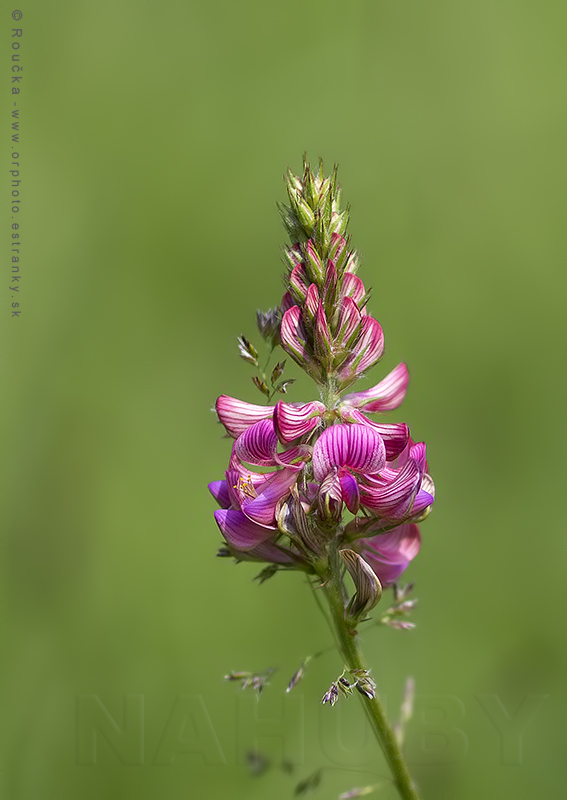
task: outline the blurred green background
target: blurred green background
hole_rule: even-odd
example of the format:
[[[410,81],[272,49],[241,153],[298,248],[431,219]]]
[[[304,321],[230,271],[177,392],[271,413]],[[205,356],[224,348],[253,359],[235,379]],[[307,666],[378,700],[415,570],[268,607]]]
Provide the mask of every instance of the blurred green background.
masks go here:
[[[564,526],[565,357],[565,13],[560,3],[519,0],[334,2],[45,2],[22,0],[21,183],[22,318],[11,320],[7,288],[2,310],[3,552],[6,621],[2,661],[4,754],[2,795],[9,800],[291,797],[296,783],[320,767],[327,768],[315,797],[330,798],[388,773],[369,739],[356,701],[321,708],[319,698],[343,666],[332,653],[314,662],[293,696],[282,692],[302,658],[329,643],[329,634],[300,575],[280,576],[258,587],[253,566],[214,559],[220,541],[205,483],[221,477],[230,451],[209,409],[220,392],[256,402],[250,367],[237,358],[235,336],[255,338],[255,309],[273,307],[282,296],[280,249],[285,237],[274,202],[285,199],[282,176],[287,165],[300,171],[302,154],[339,163],[344,200],[352,205],[351,235],[362,256],[361,278],[374,289],[371,310],[386,330],[386,355],[361,388],[376,382],[403,359],[412,377],[406,403],[390,418],[408,420],[415,438],[426,441],[439,496],[434,513],[423,527],[423,550],[408,572],[420,601],[415,632],[379,631],[365,635],[365,650],[393,718],[408,674],[415,676],[420,707],[414,723],[413,766],[425,800],[564,798],[565,545]],[[522,757],[501,754],[499,734],[477,697],[496,694],[512,716],[527,695],[548,695],[524,732]],[[1,4],[5,135],[2,207],[5,283],[9,274],[9,67],[12,6]],[[228,670],[279,668],[259,703],[222,678]],[[97,714],[94,694],[124,734],[114,749],[99,735],[95,757],[88,736]],[[434,756],[422,714],[438,720],[446,710],[447,758]],[[244,754],[256,742],[273,767],[252,778]],[[289,395],[293,401],[315,397],[308,383],[300,380]],[[280,769],[282,758],[296,764],[291,775]],[[376,797],[396,797],[387,783]]]

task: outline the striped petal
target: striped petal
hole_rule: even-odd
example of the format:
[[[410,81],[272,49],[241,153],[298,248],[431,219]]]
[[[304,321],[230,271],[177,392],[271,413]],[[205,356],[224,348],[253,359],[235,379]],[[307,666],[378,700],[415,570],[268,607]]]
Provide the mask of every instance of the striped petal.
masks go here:
[[[359,277],[351,272],[345,272],[342,283],[341,294],[344,297],[351,297],[359,307],[366,294],[366,290],[362,281]]]
[[[304,404],[291,404],[280,401],[275,405],[273,418],[275,429],[280,440],[284,443],[288,443],[309,433],[319,425],[325,408],[323,403],[316,401]]]
[[[239,550],[250,550],[254,548],[271,537],[274,533],[274,529],[266,528],[256,524],[239,510],[226,509],[222,509],[214,512],[215,519],[222,534],[228,543]]]
[[[356,339],[360,332],[362,317],[360,310],[352,298],[346,297],[341,302],[337,330],[337,341],[340,347],[349,348]]]
[[[421,543],[421,538],[418,526],[414,524],[404,524],[387,533],[363,541],[363,556],[371,565],[384,587],[395,582],[407,567],[410,561],[418,554]]]
[[[386,458],[384,444],[380,435],[370,427],[362,425],[354,425],[336,424],[324,430],[314,446],[312,460],[314,478],[318,481],[322,481],[326,475],[340,467],[348,467],[356,472],[372,474],[380,471],[384,466]]]
[[[221,395],[216,402],[216,409],[219,419],[230,435],[236,438],[251,426],[261,420],[271,418],[273,413],[273,407],[269,406],[262,406],[248,403],[226,395]]]
[[[275,522],[275,514],[277,503],[288,494],[291,487],[297,480],[298,472],[294,469],[283,469],[270,476],[263,485],[260,492],[256,498],[249,498],[242,501],[242,510],[247,517],[259,525],[272,526]]]
[[[372,481],[373,485],[365,485],[360,487],[361,495],[361,505],[378,513],[382,516],[395,520],[407,517],[410,512],[421,483],[422,473],[414,459],[410,459],[404,467],[398,471],[389,470],[385,471],[389,474],[394,472],[395,476],[391,481],[384,480],[381,475],[382,480]],[[383,480],[383,485],[379,485]]]
[[[356,408],[362,409],[366,412],[382,412],[397,408],[402,402],[406,394],[409,378],[407,366],[402,362],[389,373],[383,380],[373,387],[364,391],[350,394],[343,397],[343,402]]]
[[[309,287],[304,307],[310,322],[313,323],[316,317],[320,303],[319,293],[316,285],[312,283]]]
[[[366,425],[377,431],[383,439],[386,450],[386,457],[387,461],[391,461],[399,456],[407,446],[409,439],[409,427],[404,423],[384,424],[376,423],[368,418],[357,409],[341,403],[339,410],[341,418],[345,421]]]
[[[309,359],[309,354],[307,342],[307,335],[301,317],[301,310],[298,306],[294,306],[285,312],[282,319],[281,330],[282,347],[295,361],[301,365],[305,365]]]
[[[277,436],[274,426],[273,421],[265,419],[256,423],[243,432],[235,442],[233,448],[233,455],[241,461],[260,466],[275,466],[277,462],[275,458],[277,447]]]
[[[314,331],[315,352],[324,359],[328,358],[332,350],[332,339],[327,320],[322,304],[319,303],[315,322]]]
[[[344,381],[351,381],[378,362],[384,351],[384,337],[381,325],[372,317],[366,316],[362,318],[360,335],[353,347],[353,353],[340,369],[338,373],[340,379]]]

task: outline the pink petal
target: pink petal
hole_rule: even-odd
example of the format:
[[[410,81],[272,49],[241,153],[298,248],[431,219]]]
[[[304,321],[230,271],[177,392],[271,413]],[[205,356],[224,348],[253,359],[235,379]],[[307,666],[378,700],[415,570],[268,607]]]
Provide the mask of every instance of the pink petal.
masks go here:
[[[275,458],[277,447],[277,435],[274,428],[273,421],[271,420],[262,420],[249,427],[235,442],[233,448],[233,455],[241,461],[260,466],[275,466],[277,462]]]
[[[226,509],[222,509],[214,512],[215,519],[220,530],[227,542],[231,545],[240,550],[250,550],[270,538],[274,534],[274,529],[263,527],[255,524],[239,510]]]
[[[399,456],[407,446],[409,438],[409,427],[404,423],[384,424],[376,423],[356,409],[341,403],[339,410],[342,420],[367,425],[377,431],[381,436],[385,444],[387,461],[391,461]]]
[[[294,306],[286,311],[282,319],[281,332],[282,347],[290,355],[301,365],[307,364],[309,358],[309,354],[307,342],[307,335],[302,320],[301,310],[298,306]]]
[[[292,271],[289,277],[289,285],[291,294],[296,298],[298,302],[304,302],[307,296],[307,286],[304,280],[304,271],[302,266],[297,266]]]
[[[311,240],[309,240],[305,249],[306,262],[305,265],[307,271],[313,280],[321,282],[324,276],[324,269],[318,254],[313,245]]]
[[[220,481],[216,481],[208,484],[208,489],[221,508],[229,508],[231,501],[226,479]]]
[[[226,477],[227,489],[230,501],[229,506],[233,508],[242,509],[243,505],[256,497],[264,484],[269,477],[269,474],[249,473],[236,469],[230,469],[226,471]],[[236,459],[231,459],[231,465],[236,463]]]
[[[360,331],[361,326],[362,316],[356,304],[352,298],[347,297],[341,300],[337,332],[337,341],[340,346],[349,348],[356,339]]]
[[[325,410],[325,407],[323,403],[316,401],[304,404],[290,404],[279,401],[274,408],[274,425],[280,441],[287,443],[299,438],[314,430],[320,423],[321,417]]]
[[[341,256],[346,246],[346,241],[344,237],[334,232],[331,236],[331,241],[329,249],[328,257],[336,264],[340,261]]]
[[[411,560],[418,554],[421,543],[421,538],[418,526],[414,524],[405,524],[385,534],[368,539],[363,541],[363,554],[378,576],[383,586],[392,585],[406,568]]]
[[[280,453],[276,452],[275,459],[278,465],[298,469],[300,469],[307,460],[311,458],[312,451],[312,447],[306,444],[301,444],[290,448]]]
[[[328,357],[331,352],[332,344],[330,331],[324,310],[322,304],[319,303],[315,322],[314,333],[315,344],[316,352],[324,358]]]
[[[351,380],[373,366],[381,358],[384,348],[384,338],[382,329],[379,323],[373,317],[366,316],[362,319],[360,335],[353,347],[353,354],[340,369],[338,375],[343,380]]]
[[[376,511],[390,519],[401,519],[409,513],[420,485],[422,474],[417,463],[411,458],[406,465],[398,471],[393,480],[382,486],[378,486],[379,481],[373,481],[371,486],[361,486],[361,501],[362,505],[372,510]],[[394,472],[388,469],[388,473]]]
[[[287,495],[292,485],[297,481],[298,471],[290,468],[279,471],[270,476],[263,486],[257,497],[248,501],[243,501],[242,509],[247,517],[260,525],[270,526],[274,524],[276,507],[279,501]]]
[[[312,283],[309,287],[305,303],[305,309],[311,322],[316,318],[318,309],[320,304],[319,293],[316,285]]]
[[[247,555],[255,560],[279,564],[290,564],[297,560],[290,551],[285,548],[279,547],[269,541],[265,541],[252,550],[248,551]]]
[[[409,379],[409,375],[406,364],[402,362],[389,373],[383,380],[373,387],[361,392],[349,394],[343,397],[343,402],[356,408],[361,408],[366,412],[380,412],[395,409],[401,404],[405,396]]]
[[[273,407],[269,406],[262,406],[248,403],[226,395],[221,395],[216,402],[216,409],[219,419],[226,429],[229,434],[234,437],[238,436],[251,426],[261,420],[271,418],[273,414]]]
[[[322,481],[327,474],[339,467],[347,466],[355,472],[372,474],[380,471],[385,463],[385,448],[381,436],[371,428],[363,425],[354,425],[336,424],[324,430],[314,446],[312,461],[315,480]]]
[[[350,272],[345,272],[342,283],[341,294],[344,297],[350,296],[356,303],[358,307],[366,295],[366,291],[362,281],[358,276]]]
[[[382,356],[384,348],[384,337],[381,325],[373,317],[367,316],[362,320],[361,327],[361,336],[355,347],[355,351],[360,354],[355,360],[356,371],[359,376],[366,370],[373,366]]]
[[[288,290],[283,296],[280,305],[280,311],[282,315],[291,308],[295,305],[295,301],[290,292]]]

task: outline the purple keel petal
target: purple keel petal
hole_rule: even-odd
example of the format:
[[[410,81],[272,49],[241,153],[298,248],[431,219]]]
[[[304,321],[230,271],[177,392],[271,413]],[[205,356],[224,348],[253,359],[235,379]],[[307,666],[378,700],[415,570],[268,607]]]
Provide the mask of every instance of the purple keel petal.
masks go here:
[[[230,435],[236,438],[251,426],[260,420],[271,418],[273,413],[273,407],[256,405],[244,402],[229,396],[223,395],[218,398],[216,405],[216,409],[219,419]]]
[[[360,495],[356,479],[349,472],[340,470],[339,473],[339,478],[341,486],[343,499],[350,511],[355,514],[358,512],[360,504]]]
[[[231,503],[227,482],[226,480],[212,482],[207,486],[210,492],[221,508],[228,508]]]
[[[316,401],[304,404],[290,404],[279,401],[274,408],[274,425],[280,440],[284,443],[288,443],[305,435],[313,430],[320,424],[321,416],[325,412],[325,407],[323,403]]]
[[[397,408],[402,402],[406,394],[409,378],[407,367],[404,363],[400,363],[390,374],[375,386],[364,391],[347,395],[343,399],[344,403],[354,407],[362,409],[366,412],[382,412]]]
[[[373,568],[383,585],[392,585],[406,568],[411,560],[418,554],[421,543],[421,538],[418,526],[414,524],[405,524],[385,534],[368,539],[363,542],[363,554]]]
[[[215,519],[224,537],[229,544],[240,550],[250,550],[270,538],[274,534],[274,529],[260,526],[254,523],[240,511],[230,509],[214,511]]]
[[[426,491],[424,489],[420,489],[417,494],[415,500],[411,509],[412,517],[420,513],[433,504],[434,500],[434,496],[430,494]]]
[[[315,480],[322,481],[327,474],[339,467],[348,467],[356,472],[372,474],[380,471],[384,466],[386,457],[384,444],[380,435],[370,427],[363,425],[354,425],[336,424],[325,430],[314,445],[312,461]]]
[[[277,472],[268,478],[262,487],[260,492],[256,498],[242,501],[242,510],[248,518],[260,525],[271,526],[275,523],[275,512],[278,502],[288,494],[291,487],[296,481],[298,476],[298,470],[289,468]]]

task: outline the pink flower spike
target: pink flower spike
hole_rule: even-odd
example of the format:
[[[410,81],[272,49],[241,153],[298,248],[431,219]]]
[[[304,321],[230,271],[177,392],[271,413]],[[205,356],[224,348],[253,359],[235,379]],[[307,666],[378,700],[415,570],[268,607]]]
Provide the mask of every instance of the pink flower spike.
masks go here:
[[[373,387],[364,391],[350,394],[344,396],[342,402],[357,408],[362,409],[366,412],[381,412],[396,409],[402,402],[406,394],[409,378],[407,366],[402,362],[389,373],[383,380]]]
[[[289,443],[311,432],[320,424],[321,417],[325,410],[324,404],[318,401],[302,404],[290,404],[279,401],[274,408],[274,425],[281,443]]]
[[[324,430],[314,446],[312,460],[313,474],[316,481],[321,482],[327,474],[341,467],[348,467],[355,472],[366,474],[378,473],[385,466],[385,447],[380,435],[371,428],[363,425],[354,425],[336,424]]]
[[[216,410],[219,419],[229,434],[236,438],[251,426],[263,419],[271,418],[273,413],[273,407],[256,405],[248,403],[226,395],[221,395],[216,402]]]
[[[269,539],[274,534],[274,528],[268,528],[256,524],[239,510],[227,509],[222,509],[214,512],[215,519],[222,534],[229,544],[240,550],[250,550]]]

